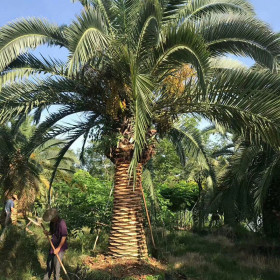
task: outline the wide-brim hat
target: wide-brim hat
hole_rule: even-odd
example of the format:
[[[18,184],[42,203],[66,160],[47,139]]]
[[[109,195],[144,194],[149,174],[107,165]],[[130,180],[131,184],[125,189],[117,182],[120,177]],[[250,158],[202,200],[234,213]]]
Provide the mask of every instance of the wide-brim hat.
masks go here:
[[[46,222],[52,221],[51,220],[58,216],[58,212],[57,209],[53,208],[48,209],[45,213],[44,212],[43,219]]]
[[[16,200],[18,200],[18,196],[15,194],[13,194],[12,197],[13,198]]]

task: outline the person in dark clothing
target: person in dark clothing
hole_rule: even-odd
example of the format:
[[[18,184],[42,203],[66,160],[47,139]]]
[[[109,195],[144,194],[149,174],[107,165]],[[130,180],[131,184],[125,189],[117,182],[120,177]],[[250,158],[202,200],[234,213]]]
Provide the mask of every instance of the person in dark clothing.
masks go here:
[[[5,207],[5,212],[4,228],[0,236],[0,242],[3,242],[7,229],[7,228],[12,222],[12,214],[15,210],[15,200],[18,200],[17,195],[16,196],[15,194],[10,197],[9,198],[6,202]]]
[[[12,213],[14,210],[15,206],[14,201],[18,199],[17,197],[18,196],[14,194],[13,196],[12,194],[12,197],[8,199],[5,205],[5,221],[4,223],[5,227],[12,223],[11,217]]]
[[[47,271],[44,276],[44,280],[49,280],[54,272],[54,279],[59,280],[60,276],[60,270],[61,266],[58,260],[57,255],[59,256],[62,261],[64,254],[68,247],[67,240],[67,234],[68,236],[67,227],[65,221],[59,217],[58,212],[55,208],[51,208],[45,212],[43,216],[43,220],[50,223],[50,232],[46,231],[45,232],[46,235],[52,235],[51,240],[54,246],[55,250],[50,247],[49,254],[47,260]]]

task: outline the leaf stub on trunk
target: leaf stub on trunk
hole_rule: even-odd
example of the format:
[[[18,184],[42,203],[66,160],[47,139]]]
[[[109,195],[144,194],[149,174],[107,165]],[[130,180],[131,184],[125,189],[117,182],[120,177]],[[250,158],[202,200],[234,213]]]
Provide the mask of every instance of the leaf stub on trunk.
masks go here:
[[[129,179],[128,171],[130,163],[126,162],[117,162],[116,166],[114,196],[114,203],[112,225],[109,244],[109,254],[117,258],[142,259],[147,257],[147,248],[143,222],[142,206],[140,185],[142,172],[142,164],[139,164],[137,168],[137,183],[133,191],[133,180]]]

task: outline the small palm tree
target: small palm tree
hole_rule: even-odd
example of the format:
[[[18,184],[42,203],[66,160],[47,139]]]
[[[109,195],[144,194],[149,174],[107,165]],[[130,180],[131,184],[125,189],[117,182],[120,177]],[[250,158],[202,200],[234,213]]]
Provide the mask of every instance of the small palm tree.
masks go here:
[[[24,213],[30,209],[34,202],[39,192],[49,186],[48,173],[53,171],[55,160],[60,151],[59,147],[63,142],[55,139],[47,142],[42,146],[39,147],[35,146],[31,147],[30,137],[35,128],[35,126],[31,124],[33,119],[29,118],[24,121],[20,119],[9,124],[1,126],[0,131],[0,180],[1,196],[4,200],[11,194],[16,193],[19,195],[19,199],[17,207],[18,211]],[[69,177],[69,173],[74,173],[75,169],[74,164],[79,162],[73,152],[67,151],[56,171],[61,178]]]
[[[35,161],[25,156],[25,149],[29,139],[20,131],[18,131],[17,123],[15,122],[10,125],[3,125],[0,129],[0,180],[1,196],[4,201],[13,193],[17,193],[20,199],[17,208],[20,212],[25,212],[34,201],[37,191],[38,193],[40,182],[40,173],[42,170],[39,164]]]
[[[56,179],[68,182],[72,181],[72,175],[75,173],[80,162],[75,154],[72,150],[68,150],[64,155],[62,159],[58,163],[57,158],[59,155],[60,151],[64,144],[64,141],[56,139],[54,139],[46,142],[46,143],[35,148],[30,157],[31,159],[35,161],[41,166],[42,170],[40,178],[41,178],[41,181],[45,182],[45,187],[41,189],[42,194],[49,198],[45,200],[47,205],[47,201],[51,202],[51,190],[50,186],[54,181]],[[48,190],[48,196],[46,191],[46,187]]]
[[[278,37],[263,23],[256,19],[251,5],[246,0],[184,0],[89,0],[80,2],[85,8],[70,26],[58,26],[37,18],[19,20],[0,28],[1,113],[0,118],[2,122],[17,115],[35,111],[35,118],[39,118],[43,110],[58,104],[60,109],[50,114],[48,118],[40,123],[32,139],[33,143],[41,143],[61,134],[66,135],[66,143],[59,154],[58,162],[79,136],[84,136],[84,143],[89,136],[93,135],[104,143],[104,152],[115,165],[114,207],[109,250],[114,257],[129,257],[142,258],[147,256],[147,250],[142,222],[141,189],[141,176],[143,166],[154,153],[154,140],[157,135],[165,135],[172,127],[172,123],[182,114],[195,113],[255,138],[261,137],[275,145],[279,144],[278,130],[280,114],[278,108],[280,102],[278,93],[280,79],[271,72],[275,70],[276,58],[280,49]],[[69,50],[69,60],[65,63],[53,59],[39,58],[25,53],[43,44],[65,47]],[[254,59],[264,70],[247,70],[233,68],[228,64],[217,63],[217,59],[229,53],[248,56]],[[168,78],[187,68],[182,77],[183,85],[176,91],[169,87]],[[57,124],[62,118],[78,113],[81,120],[67,126]]]

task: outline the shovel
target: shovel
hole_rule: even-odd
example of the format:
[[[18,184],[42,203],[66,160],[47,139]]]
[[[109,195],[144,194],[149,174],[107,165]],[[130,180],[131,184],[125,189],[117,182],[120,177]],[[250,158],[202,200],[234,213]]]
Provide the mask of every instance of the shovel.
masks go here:
[[[58,254],[56,256],[66,276],[68,280],[70,280],[70,279],[64,266]],[[34,220],[28,217],[29,221],[33,223],[38,226],[41,226],[44,231],[45,231],[45,228],[42,222],[38,223],[40,222],[37,222]],[[53,250],[55,250],[55,248],[49,236],[47,235],[48,240]]]

